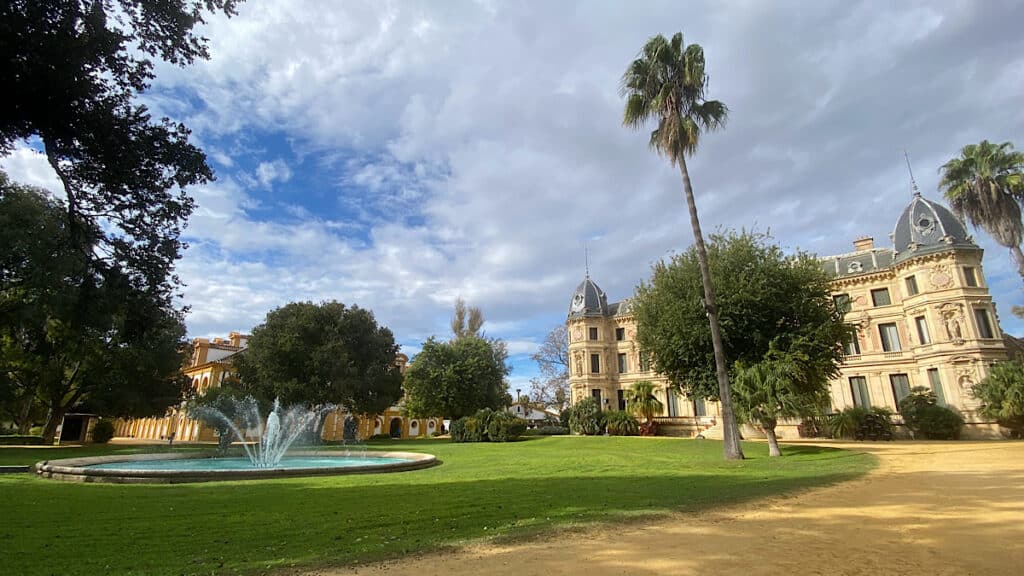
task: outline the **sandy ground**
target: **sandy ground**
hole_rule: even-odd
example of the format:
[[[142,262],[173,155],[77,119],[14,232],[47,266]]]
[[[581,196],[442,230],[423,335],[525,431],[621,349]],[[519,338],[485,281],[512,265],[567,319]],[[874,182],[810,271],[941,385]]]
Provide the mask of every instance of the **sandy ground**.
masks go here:
[[[601,527],[508,546],[481,544],[451,552],[334,571],[316,571],[314,575],[467,576],[495,575],[544,576],[561,574],[610,575],[676,575],[703,574],[752,576],[786,574],[813,575],[1024,575],[1024,442],[898,443],[846,445],[880,456],[880,467],[861,479],[834,486],[708,512],[695,516],[678,516],[647,525],[624,528]]]

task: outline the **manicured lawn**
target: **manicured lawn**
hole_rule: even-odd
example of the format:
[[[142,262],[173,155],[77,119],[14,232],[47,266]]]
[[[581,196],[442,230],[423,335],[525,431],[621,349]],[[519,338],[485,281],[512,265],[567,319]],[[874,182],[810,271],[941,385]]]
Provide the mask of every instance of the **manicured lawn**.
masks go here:
[[[482,537],[526,535],[578,523],[621,520],[676,510],[690,511],[853,478],[875,465],[868,455],[811,446],[784,446],[786,457],[769,461],[765,444],[747,444],[748,461],[723,462],[720,442],[674,439],[549,437],[508,444],[455,444],[434,440],[372,443],[370,447],[433,452],[444,464],[429,469],[405,473],[163,486],[130,486],[65,483],[22,475],[0,475],[0,572],[7,574],[171,574],[260,573],[280,569],[360,562],[431,549]],[[124,452],[125,446],[76,449],[0,449],[0,465],[86,454]]]

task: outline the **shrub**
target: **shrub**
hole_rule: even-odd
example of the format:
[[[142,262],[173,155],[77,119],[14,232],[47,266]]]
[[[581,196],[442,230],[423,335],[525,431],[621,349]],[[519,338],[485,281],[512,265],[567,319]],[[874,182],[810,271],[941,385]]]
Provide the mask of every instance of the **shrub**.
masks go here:
[[[856,432],[864,418],[869,412],[867,409],[859,407],[851,407],[831,416],[828,422],[831,434],[835,438],[854,438]]]
[[[567,407],[561,410],[558,417],[558,424],[559,426],[568,430],[570,429],[570,421],[569,423],[570,415],[570,409]]]
[[[382,434],[376,434],[372,435],[367,439],[370,440],[392,440],[393,438],[388,434],[380,433]]]
[[[831,436],[831,430],[827,417],[815,416],[804,418],[798,426],[798,435],[802,438],[826,438]]]
[[[487,418],[483,419],[473,416],[464,418],[464,427],[463,442],[483,442],[486,438],[486,428]]]
[[[93,427],[92,432],[92,440],[94,443],[103,444],[107,443],[113,438],[115,430],[113,422],[111,420],[103,419],[99,419]]]
[[[596,400],[592,398],[587,398],[578,402],[569,409],[570,413],[569,419],[570,425],[570,429],[573,433],[585,435],[598,435],[603,432],[605,421],[605,417]]]
[[[449,433],[451,442],[460,443],[465,442],[465,418],[461,418],[451,422]]]
[[[964,422],[963,418],[957,413],[949,408],[937,405],[930,405],[919,409],[916,419],[917,432],[925,438],[932,440],[955,440],[959,438]]]
[[[546,436],[551,435],[565,435],[569,433],[569,428],[562,426],[542,426],[536,430],[537,434]]]
[[[452,442],[504,442],[516,440],[526,432],[527,422],[506,412],[498,412],[487,409],[482,409],[472,416],[464,417],[454,421],[451,425],[450,436]]]
[[[638,434],[640,427],[636,418],[624,411],[612,411],[607,414],[605,419],[607,431],[609,435],[618,436],[633,436]]]
[[[3,436],[0,436],[0,445],[44,445],[44,440],[42,436],[34,435],[7,435]]]
[[[918,416],[920,412],[930,406],[937,405],[937,396],[928,388],[918,386],[911,389],[911,393],[898,402],[899,412],[905,425],[915,436],[919,434],[918,421]]]
[[[343,440],[350,441],[357,440],[359,420],[356,416],[349,415],[345,417],[343,424]]]
[[[499,412],[492,415],[489,423],[487,427],[487,440],[491,442],[507,442],[516,440],[526,431],[526,421],[506,412]]]
[[[984,417],[994,419],[1002,426],[1009,429],[1012,438],[1024,438],[1024,360],[1015,360],[996,364],[985,379],[971,387],[971,394],[981,402],[978,412]]]
[[[891,422],[891,412],[886,408],[873,407],[870,411],[866,411],[863,416],[854,433],[855,440],[871,440],[873,441],[884,440],[888,441],[893,439],[893,426]]]

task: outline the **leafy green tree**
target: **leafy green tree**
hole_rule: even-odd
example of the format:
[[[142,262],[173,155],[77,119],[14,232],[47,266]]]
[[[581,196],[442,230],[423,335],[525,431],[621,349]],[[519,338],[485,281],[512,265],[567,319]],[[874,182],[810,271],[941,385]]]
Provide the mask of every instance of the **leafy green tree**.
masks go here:
[[[530,386],[531,397],[545,407],[552,407],[560,412],[566,408],[569,400],[569,368],[568,333],[565,324],[560,324],[551,330],[547,335],[537,351],[530,358],[537,363],[540,373],[540,377],[531,379]]]
[[[338,301],[319,303],[305,302],[291,303],[267,313],[265,322],[254,329],[246,349],[234,362],[242,388],[257,398],[266,401],[278,398],[285,404],[302,404],[308,406],[341,405],[351,413],[381,413],[401,397],[402,376],[394,361],[399,349],[390,330],[377,324],[372,312],[355,306],[350,308]]]
[[[473,335],[446,342],[439,341],[432,337],[425,342],[420,353],[415,356],[406,371],[404,383],[405,393],[405,410],[414,417],[441,415],[452,420],[471,415],[484,408],[498,410],[506,403],[509,397],[505,379],[510,371],[503,356],[485,339]]]
[[[155,122],[146,107],[135,101],[153,80],[154,59],[183,66],[208,57],[207,41],[193,32],[208,12],[234,13],[235,0],[13,0],[0,3],[0,81],[11,89],[0,112],[0,154],[8,153],[18,141],[38,139],[49,163],[61,181],[67,201],[64,205],[72,239],[85,254],[125,268],[125,277],[136,287],[162,296],[170,305],[174,289],[173,265],[183,246],[178,236],[194,205],[182,189],[209,181],[213,177],[202,152],[188,142],[189,129],[165,118]]]
[[[941,176],[939,185],[954,212],[962,219],[966,218],[971,224],[984,229],[1001,245],[1009,249],[1016,263],[1019,275],[1024,277],[1024,255],[1020,247],[1024,231],[1021,214],[1021,203],[1024,199],[1024,153],[1015,151],[1011,142],[996,144],[984,140],[978,144],[967,145],[962,149],[959,157],[951,159],[940,168]]]
[[[23,400],[30,395],[50,413],[42,434],[50,442],[65,413],[71,409],[85,409],[109,416],[148,416],[163,412],[169,405],[179,402],[187,381],[179,374],[186,346],[183,318],[166,300],[140,288],[118,266],[107,266],[81,252],[82,238],[98,239],[101,233],[93,228],[80,228],[74,240],[63,203],[33,189],[11,183],[0,174],[0,244],[6,247],[0,254],[0,361],[1,385],[15,387]]]
[[[726,357],[749,366],[768,358],[769,351],[788,359],[804,372],[799,382],[819,382],[834,376],[843,354],[843,345],[852,335],[832,301],[829,280],[817,259],[801,252],[789,258],[764,233],[734,232],[711,235],[708,250],[710,272],[718,287],[722,324],[726,329],[723,344]],[[638,286],[632,309],[638,325],[638,343],[651,357],[658,370],[683,392],[690,396],[713,399],[718,391],[717,365],[702,299],[701,270],[696,249],[692,247],[668,262],[660,262],[654,266],[651,280]]]
[[[995,365],[986,378],[972,387],[971,394],[982,402],[978,412],[988,418],[995,419],[1000,425],[1009,429],[1013,438],[1024,438],[1024,361],[1012,360]]]
[[[717,394],[721,402],[725,458],[730,459],[743,459],[731,398],[727,362],[713,280],[708,267],[708,259],[685,157],[696,153],[702,133],[719,129],[725,124],[729,109],[723,102],[706,98],[709,77],[706,72],[703,50],[698,44],[684,45],[682,33],[677,33],[669,40],[659,34],[648,41],[622,77],[621,92],[626,98],[623,124],[638,130],[652,120],[657,121],[657,127],[650,135],[649,146],[680,169],[700,269],[703,292],[703,305],[710,331],[719,387]]]
[[[823,400],[828,393],[828,379],[819,373],[809,373],[814,377],[812,381],[806,381],[809,371],[801,369],[795,362],[785,358],[770,358],[748,366],[738,361],[734,368],[733,388],[737,413],[741,420],[751,423],[763,430],[768,440],[770,457],[782,456],[775,430],[779,420],[809,416],[817,413]]]
[[[643,436],[654,435],[654,416],[661,413],[663,405],[655,395],[655,386],[650,380],[642,380],[635,383],[626,393],[626,408],[630,412],[644,420],[640,431]]]

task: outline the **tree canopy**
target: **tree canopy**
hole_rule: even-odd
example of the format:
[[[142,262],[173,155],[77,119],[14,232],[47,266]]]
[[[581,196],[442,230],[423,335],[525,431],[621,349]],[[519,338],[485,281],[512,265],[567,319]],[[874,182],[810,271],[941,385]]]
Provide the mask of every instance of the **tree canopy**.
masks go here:
[[[732,382],[737,413],[741,420],[751,423],[764,431],[769,443],[769,455],[773,457],[782,456],[775,432],[779,419],[809,416],[819,412],[828,395],[828,380],[825,373],[803,369],[800,364],[785,355],[770,351],[764,360],[750,365],[737,362]]]
[[[271,401],[278,397],[285,404],[301,404],[309,406],[336,404],[353,413],[381,413],[401,397],[402,376],[395,362],[399,348],[390,329],[379,325],[369,310],[332,301],[319,304],[308,302],[291,303],[267,313],[265,321],[254,329],[245,351],[238,355],[234,363],[242,388],[260,400]]]
[[[405,410],[413,416],[441,415],[446,418],[455,419],[471,415],[482,408],[499,409],[509,400],[508,389],[505,379],[511,368],[505,364],[504,348],[496,349],[490,341],[475,336],[468,336],[447,342],[439,341],[432,337],[425,342],[420,353],[415,356],[405,374]]]
[[[710,273],[718,290],[725,353],[730,360],[729,370],[737,360],[749,365],[763,361],[771,350],[785,354],[800,366],[808,382],[834,375],[842,355],[842,347],[852,334],[832,300],[828,279],[816,258],[804,253],[786,256],[778,246],[769,243],[770,237],[760,233],[731,231],[711,236],[708,248]],[[671,383],[694,397],[716,398],[718,392],[716,367],[702,294],[700,271],[695,249],[691,249],[654,265],[651,280],[638,286],[632,309],[638,324],[638,342],[642,350],[650,354],[657,370],[667,376]]]
[[[168,119],[154,120],[146,107],[135,100],[152,82],[155,58],[180,66],[208,57],[206,40],[193,32],[208,12],[234,13],[235,0],[13,0],[0,4],[0,80],[10,88],[0,113],[0,154],[8,154],[17,142],[37,138],[48,161],[62,183],[71,237],[87,254],[124,267],[124,277],[137,287],[171,300],[174,283],[173,265],[183,247],[178,236],[193,208],[193,202],[183,190],[186,186],[208,182],[213,176],[202,151],[189,143],[189,129]]]
[[[940,168],[941,177],[939,185],[955,214],[987,232],[1001,245],[1008,248],[1015,261],[1019,275],[1024,278],[1024,255],[1020,247],[1024,233],[1022,218],[1021,203],[1024,199],[1024,152],[1015,151],[1011,142],[996,144],[984,140],[978,144],[963,146],[959,157],[951,159]]]
[[[565,324],[559,324],[549,332],[537,351],[530,358],[537,363],[541,376],[531,379],[530,395],[532,400],[560,411],[566,408],[569,402],[569,368],[568,333]]]
[[[136,286],[118,267],[96,263],[80,249],[84,238],[98,239],[100,232],[94,228],[80,228],[74,240],[61,201],[46,196],[42,191],[14,184],[0,173],[0,245],[7,247],[0,254],[0,374],[0,384],[8,388],[7,397],[32,398],[51,413],[43,432],[49,441],[65,413],[71,409],[84,409],[110,416],[146,416],[159,413],[180,399],[186,383],[180,373],[186,347],[183,317],[164,300]]]

